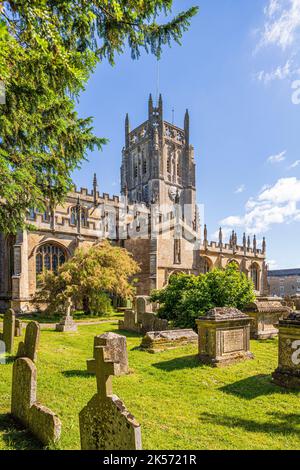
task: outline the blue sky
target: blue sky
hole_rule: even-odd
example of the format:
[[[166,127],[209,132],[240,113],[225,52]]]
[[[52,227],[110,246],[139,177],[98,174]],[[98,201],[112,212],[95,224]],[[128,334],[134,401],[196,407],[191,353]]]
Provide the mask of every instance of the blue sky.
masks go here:
[[[227,233],[235,227],[241,239],[244,230],[251,234],[256,233],[259,241],[266,235],[270,268],[300,267],[299,235],[300,231],[300,55],[300,0],[174,0],[174,14],[196,4],[200,7],[199,15],[193,19],[190,30],[183,37],[182,46],[175,45],[165,49],[159,65],[159,90],[163,95],[165,119],[171,121],[174,107],[175,123],[182,127],[185,109],[189,108],[191,125],[191,142],[194,146],[197,166],[197,201],[205,206],[205,221],[212,239],[221,223]],[[91,188],[93,173],[97,173],[100,190],[112,194],[119,194],[119,170],[124,139],[124,116],[129,112],[132,129],[147,118],[147,101],[150,91],[155,97],[157,81],[157,62],[152,56],[145,54],[137,61],[132,61],[128,51],[116,60],[115,68],[103,63],[98,66],[77,106],[81,116],[94,116],[95,133],[110,140],[101,153],[90,154],[89,162],[83,163],[81,171],[74,172],[74,181],[79,186]]]

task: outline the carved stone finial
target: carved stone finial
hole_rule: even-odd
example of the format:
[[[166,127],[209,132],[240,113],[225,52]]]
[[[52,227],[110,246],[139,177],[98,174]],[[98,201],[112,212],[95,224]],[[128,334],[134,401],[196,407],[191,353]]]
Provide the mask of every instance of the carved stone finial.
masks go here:
[[[263,237],[262,248],[262,253],[265,254],[266,252],[266,241],[265,237]]]

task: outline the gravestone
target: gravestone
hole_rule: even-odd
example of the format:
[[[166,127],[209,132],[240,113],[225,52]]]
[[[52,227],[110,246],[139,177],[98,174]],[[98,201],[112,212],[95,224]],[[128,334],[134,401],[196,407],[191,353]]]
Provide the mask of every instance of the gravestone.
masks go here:
[[[281,300],[268,297],[258,297],[255,301],[247,306],[244,310],[252,319],[250,332],[251,338],[260,340],[272,338],[278,336],[278,330],[276,326],[280,318],[288,315],[292,311],[288,306],[283,306]]]
[[[41,404],[37,400],[37,372],[36,367],[33,361],[26,357],[21,357],[14,362],[13,369],[11,408],[11,415],[31,431],[33,435],[45,445],[49,445],[58,441],[61,433],[61,423],[58,417],[49,409]]]
[[[23,326],[21,320],[17,319],[15,321],[15,330],[14,335],[15,337],[19,337],[22,336],[22,330]]]
[[[134,310],[128,309],[124,311],[124,320],[119,320],[119,322],[118,326],[119,330],[130,331],[137,332],[135,333],[140,333],[141,329],[141,324],[137,323],[137,314]]]
[[[279,321],[279,343],[278,366],[272,376],[274,383],[287,388],[293,388],[300,389],[300,311],[293,312],[285,319]]]
[[[87,360],[87,371],[92,374],[96,373],[95,349],[99,346],[105,347],[106,356],[108,357],[110,361],[115,362],[119,364],[119,375],[123,375],[129,373],[128,364],[128,357],[127,350],[126,337],[111,332],[100,335],[94,337],[94,358]]]
[[[66,314],[58,324],[56,324],[56,331],[61,332],[77,332],[77,325],[73,319],[71,315],[71,309],[72,303],[71,305],[71,300],[69,300],[67,306],[67,312]]]
[[[141,348],[145,349],[149,352],[154,353],[183,346],[189,344],[194,344],[198,342],[198,335],[191,329],[179,329],[177,330],[157,331],[147,332],[143,339],[141,343]]]
[[[138,296],[135,301],[136,310],[125,310],[124,315],[124,320],[120,320],[118,326],[120,330],[128,331],[132,331],[140,334],[141,333],[146,334],[144,333],[155,331],[163,331],[168,329],[168,321],[164,319],[160,319],[156,314],[152,312],[152,305],[149,301],[149,297],[145,296]]]
[[[250,351],[250,324],[251,320],[249,316],[234,308],[214,308],[205,315],[196,321],[198,328],[198,342],[199,358],[201,362],[217,367],[234,363],[242,360],[253,359],[253,355]]]
[[[14,343],[15,325],[15,315],[14,310],[10,309],[4,314],[3,321],[3,332],[0,336],[0,340],[4,341],[6,353],[12,354],[13,352]]]
[[[106,349],[103,345],[95,348],[97,392],[79,414],[79,420],[81,444],[81,450],[141,450],[142,446],[141,441],[141,431],[140,426],[135,419],[126,408],[124,404],[112,391],[112,376],[119,374],[119,365],[109,360],[106,355]]]
[[[146,312],[148,313],[152,313],[152,304],[150,301],[150,297],[148,296],[137,296],[135,299],[136,310],[137,316],[137,322],[142,322],[143,316]]]
[[[35,363],[37,356],[37,351],[39,343],[40,337],[40,326],[38,322],[29,322],[26,328],[25,334],[25,338],[24,342],[21,342],[20,341],[16,357],[26,357],[30,359]]]

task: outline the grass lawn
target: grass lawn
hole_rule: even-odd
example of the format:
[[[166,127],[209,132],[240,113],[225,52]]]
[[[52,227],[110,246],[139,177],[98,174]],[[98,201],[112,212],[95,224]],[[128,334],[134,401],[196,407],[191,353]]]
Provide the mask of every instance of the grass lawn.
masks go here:
[[[300,449],[300,392],[284,390],[270,383],[270,375],[277,365],[277,339],[263,342],[252,341],[251,347],[256,359],[221,369],[214,369],[198,364],[196,346],[188,346],[154,355],[136,349],[142,339],[137,335],[126,333],[127,337],[131,375],[113,378],[114,392],[119,396],[142,425],[143,449]],[[78,333],[59,333],[48,330],[42,330],[37,366],[38,372],[38,399],[58,414],[62,421],[62,436],[57,448],[66,449],[79,449],[78,413],[97,390],[95,378],[86,374],[85,360],[92,356],[93,336],[108,331],[117,331],[116,323],[100,325],[81,326]],[[12,362],[0,366],[0,449],[38,449],[39,445],[27,432],[16,426],[9,415],[12,366]]]
[[[124,313],[120,312],[114,311],[110,314],[98,316],[92,315],[88,315],[80,311],[72,312],[73,319],[78,323],[83,322],[95,322],[124,319]],[[32,321],[37,321],[42,324],[55,324],[59,322],[63,317],[59,315],[46,316],[39,312],[38,313],[34,313],[18,315],[17,318],[21,320],[23,324]],[[3,321],[4,314],[0,314],[0,322],[4,322]]]

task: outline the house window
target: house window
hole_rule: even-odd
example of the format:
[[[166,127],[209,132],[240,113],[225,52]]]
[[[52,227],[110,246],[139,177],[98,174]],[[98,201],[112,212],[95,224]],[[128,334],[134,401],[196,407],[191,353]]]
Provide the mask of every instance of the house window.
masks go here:
[[[57,272],[58,268],[66,261],[66,255],[64,250],[60,247],[54,244],[44,244],[37,249],[36,256],[36,277],[44,271],[47,270],[54,272]]]

